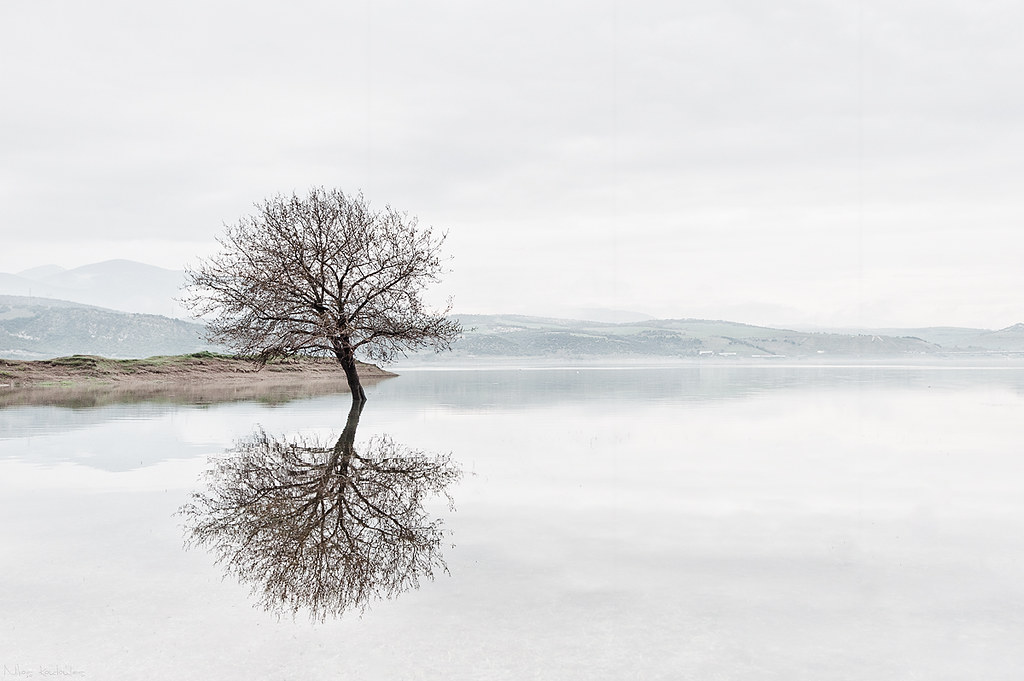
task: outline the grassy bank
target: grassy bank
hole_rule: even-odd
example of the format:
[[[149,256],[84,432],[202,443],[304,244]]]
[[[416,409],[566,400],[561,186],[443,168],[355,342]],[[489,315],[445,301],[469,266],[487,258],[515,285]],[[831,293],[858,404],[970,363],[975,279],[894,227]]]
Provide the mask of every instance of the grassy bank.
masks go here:
[[[0,386],[7,388],[142,383],[245,381],[265,382],[280,379],[336,379],[344,382],[344,371],[335,359],[302,357],[271,361],[261,366],[250,359],[206,352],[187,355],[159,356],[142,359],[112,359],[89,355],[75,355],[45,360],[22,361],[0,359]],[[360,363],[359,369],[362,379],[372,379],[395,375],[372,365]]]

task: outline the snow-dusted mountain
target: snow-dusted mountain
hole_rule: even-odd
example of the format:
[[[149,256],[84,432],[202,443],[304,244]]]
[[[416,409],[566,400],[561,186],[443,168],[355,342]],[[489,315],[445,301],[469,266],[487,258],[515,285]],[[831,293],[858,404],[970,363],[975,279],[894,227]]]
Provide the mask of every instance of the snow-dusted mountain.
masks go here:
[[[42,298],[0,295],[0,358],[15,359],[44,359],[71,354],[92,354],[118,358],[139,358],[157,355],[171,355],[219,349],[204,341],[205,329],[201,324],[149,314],[121,312],[72,302]]]

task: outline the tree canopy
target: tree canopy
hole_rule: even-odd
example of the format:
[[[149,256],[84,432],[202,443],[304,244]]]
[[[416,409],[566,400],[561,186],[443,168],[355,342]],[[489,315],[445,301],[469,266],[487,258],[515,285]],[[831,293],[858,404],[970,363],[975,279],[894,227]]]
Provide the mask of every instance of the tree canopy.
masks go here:
[[[440,311],[429,309],[422,297],[427,286],[438,281],[444,269],[440,250],[446,237],[418,224],[418,220],[388,206],[375,211],[361,193],[350,196],[337,189],[314,188],[307,196],[278,196],[256,205],[255,213],[226,228],[219,240],[221,251],[187,272],[189,293],[185,300],[194,313],[207,319],[210,340],[263,360],[300,353],[335,355],[345,370],[354,401],[366,400],[356,370],[356,353],[372,361],[385,362],[406,351],[427,348],[444,351],[461,333],[461,325],[447,317],[451,305]]]

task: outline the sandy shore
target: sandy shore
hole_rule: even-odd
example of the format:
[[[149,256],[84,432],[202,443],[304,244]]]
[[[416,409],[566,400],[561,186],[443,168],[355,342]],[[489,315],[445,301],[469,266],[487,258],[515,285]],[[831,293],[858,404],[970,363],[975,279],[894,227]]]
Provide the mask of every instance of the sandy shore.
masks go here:
[[[313,381],[318,383],[337,381],[347,388],[343,370],[336,360],[325,358],[300,358],[276,361],[260,366],[250,360],[206,353],[190,355],[121,360],[82,355],[35,361],[0,360],[0,389],[95,387],[139,388],[174,385],[254,385]],[[360,363],[359,370],[361,380],[372,381],[396,375],[373,365]]]

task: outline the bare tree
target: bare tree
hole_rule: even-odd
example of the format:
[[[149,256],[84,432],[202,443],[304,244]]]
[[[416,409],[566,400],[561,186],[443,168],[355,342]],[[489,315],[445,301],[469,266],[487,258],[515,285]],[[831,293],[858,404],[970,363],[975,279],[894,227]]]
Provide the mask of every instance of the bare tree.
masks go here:
[[[421,348],[446,349],[461,333],[461,325],[446,317],[450,310],[430,311],[421,297],[426,286],[437,281],[443,271],[440,251],[445,237],[419,225],[416,219],[389,207],[375,212],[361,193],[350,197],[341,191],[315,188],[306,196],[279,196],[256,205],[256,213],[226,227],[218,253],[187,272],[188,290],[185,302],[197,316],[207,317],[210,340],[261,360],[304,353],[334,355],[343,367],[354,401],[366,401],[357,371],[357,352],[373,361],[388,362],[400,353]]]
[[[306,609],[315,621],[337,616],[350,609],[364,610],[374,598],[389,598],[418,586],[420,577],[432,577],[435,568],[446,569],[440,550],[446,533],[440,520],[430,517],[423,505],[432,495],[447,495],[447,487],[461,477],[461,469],[445,455],[430,455],[404,447],[385,437],[375,437],[358,450],[353,441],[362,403],[353,403],[346,427],[334,447],[309,441],[276,439],[261,431],[240,442],[207,473],[206,491],[193,494],[192,501],[181,509],[190,543],[208,546],[229,571],[251,584],[267,610],[282,613]]]

